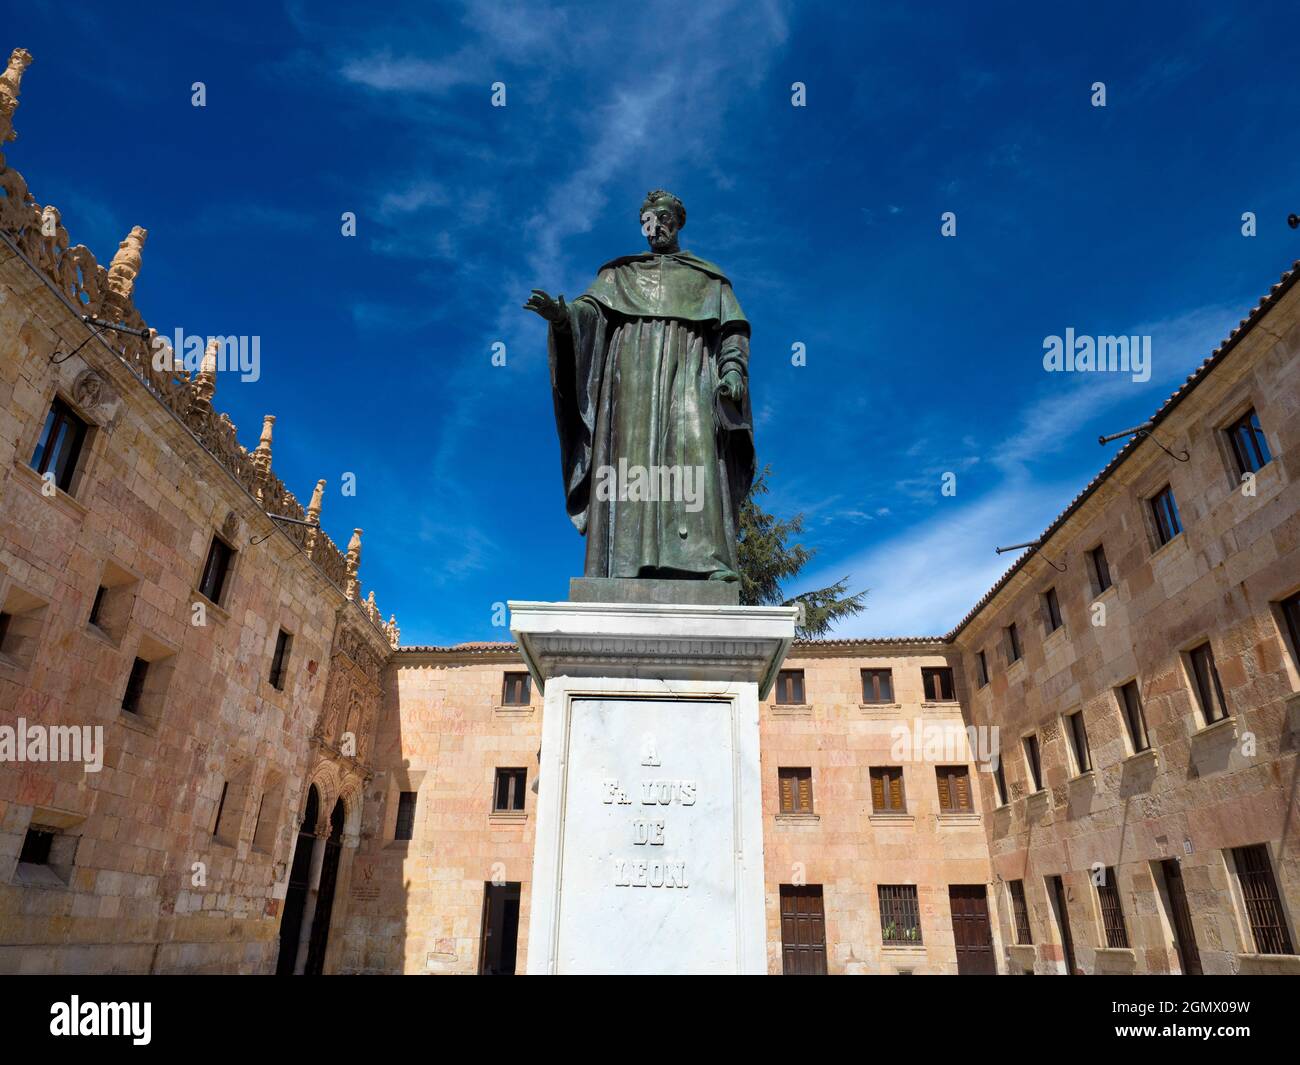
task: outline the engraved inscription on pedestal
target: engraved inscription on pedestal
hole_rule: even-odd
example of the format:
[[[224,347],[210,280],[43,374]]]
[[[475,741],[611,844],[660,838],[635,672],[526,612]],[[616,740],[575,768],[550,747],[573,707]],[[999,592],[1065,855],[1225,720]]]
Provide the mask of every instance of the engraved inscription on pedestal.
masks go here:
[[[736,846],[733,709],[729,700],[575,699],[572,705],[565,790],[558,947],[559,971],[587,973],[670,973],[733,971],[737,962]]]

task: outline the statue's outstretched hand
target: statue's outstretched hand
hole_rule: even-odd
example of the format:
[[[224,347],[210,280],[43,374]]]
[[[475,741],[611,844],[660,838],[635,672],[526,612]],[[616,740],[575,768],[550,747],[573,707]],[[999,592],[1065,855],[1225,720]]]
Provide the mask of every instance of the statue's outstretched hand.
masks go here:
[[[732,369],[724,375],[719,385],[719,391],[722,396],[732,399],[738,405],[743,403],[745,392],[745,383],[742,375],[738,370]]]
[[[561,294],[553,300],[544,290],[534,289],[528,301],[524,304],[523,308],[534,312],[550,322],[557,323],[564,321],[567,316],[567,309],[564,298]]]

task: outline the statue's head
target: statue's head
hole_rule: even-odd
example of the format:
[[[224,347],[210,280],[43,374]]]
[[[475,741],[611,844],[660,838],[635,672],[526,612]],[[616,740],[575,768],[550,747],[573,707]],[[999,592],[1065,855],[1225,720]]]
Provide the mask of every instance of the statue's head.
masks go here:
[[[648,193],[641,207],[640,216],[643,231],[647,236],[651,249],[656,252],[669,252],[678,250],[678,233],[686,223],[686,210],[681,201],[673,194],[663,189],[657,189]]]

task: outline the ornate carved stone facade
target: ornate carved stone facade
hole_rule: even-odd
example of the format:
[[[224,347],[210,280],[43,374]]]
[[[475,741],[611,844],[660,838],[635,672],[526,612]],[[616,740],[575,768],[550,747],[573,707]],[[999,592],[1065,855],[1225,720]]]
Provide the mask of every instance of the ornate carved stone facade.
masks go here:
[[[385,662],[396,637],[396,621],[384,623],[372,595],[361,599],[359,533],[346,557],[318,526],[325,485],[317,483],[309,515],[273,472],[270,415],[252,452],[240,445],[230,419],[214,409],[217,352],[211,343],[200,366],[189,374],[141,319],[131,297],[144,263],[145,231],[132,229],[105,270],[84,246],[72,246],[57,209],[37,206],[21,176],[0,159],[0,612],[4,617],[0,662],[0,972],[267,972],[275,970],[304,811],[314,800],[316,815],[307,831],[330,834],[336,805],[344,812],[344,853],[356,846]],[[44,426],[57,408],[86,425],[80,453],[63,481],[44,476],[32,466]],[[4,745],[10,738],[76,733],[76,757],[21,756]],[[0,134],[10,132],[22,72],[31,59],[19,50],[0,79]],[[204,583],[205,559],[218,541],[230,552],[224,580]],[[310,526],[276,521],[272,515],[310,521]],[[322,921],[312,944],[323,954]]]

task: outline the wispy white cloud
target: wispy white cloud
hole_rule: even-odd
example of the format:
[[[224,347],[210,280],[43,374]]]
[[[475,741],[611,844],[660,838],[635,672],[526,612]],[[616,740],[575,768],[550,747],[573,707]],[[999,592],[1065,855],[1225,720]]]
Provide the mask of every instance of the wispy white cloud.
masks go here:
[[[1042,533],[1083,487],[1090,474],[1082,470],[1077,480],[1040,474],[1045,458],[1080,444],[1080,427],[1138,394],[1148,398],[1151,412],[1218,342],[1235,316],[1227,306],[1212,306],[1137,326],[1128,333],[1152,336],[1155,370],[1150,381],[1139,385],[1118,374],[1059,374],[1011,419],[1003,439],[989,451],[1000,478],[980,495],[967,496],[960,485],[956,496],[944,497],[937,492],[937,481],[898,486],[904,497],[923,488],[932,505],[874,545],[834,562],[821,562],[795,590],[824,586],[848,574],[852,588],[871,588],[867,611],[842,623],[835,633],[842,636],[938,635],[950,630],[1015,560],[1016,555],[995,555],[994,546],[1028,540]],[[1093,445],[1096,472],[1112,454]],[[835,519],[856,521],[847,508],[830,514]]]

